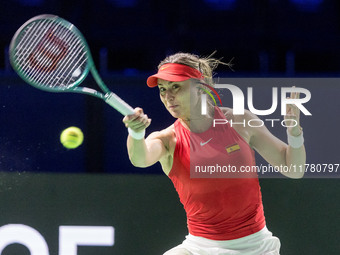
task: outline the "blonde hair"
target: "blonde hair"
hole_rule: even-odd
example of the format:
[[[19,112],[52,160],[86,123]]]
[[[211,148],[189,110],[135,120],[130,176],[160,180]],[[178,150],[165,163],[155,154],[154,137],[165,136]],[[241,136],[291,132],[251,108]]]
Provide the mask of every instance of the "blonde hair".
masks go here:
[[[158,66],[158,70],[162,65],[169,63],[174,63],[186,65],[191,67],[194,68],[202,73],[204,77],[205,82],[209,85],[213,86],[214,82],[213,81],[214,71],[218,66],[220,64],[229,66],[230,69],[232,65],[231,61],[228,63],[222,62],[221,59],[217,59],[212,57],[216,52],[216,51],[206,57],[201,57],[197,55],[189,53],[183,53],[181,52],[168,56],[163,60],[162,60]]]

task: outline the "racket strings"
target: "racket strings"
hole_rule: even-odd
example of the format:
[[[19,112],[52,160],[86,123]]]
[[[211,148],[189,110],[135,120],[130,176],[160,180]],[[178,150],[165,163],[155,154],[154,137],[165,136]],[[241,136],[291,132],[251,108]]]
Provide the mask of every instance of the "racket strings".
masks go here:
[[[37,39],[33,42],[28,42],[24,45],[23,45],[25,50],[26,50],[25,54],[22,59],[23,60],[25,64],[19,62],[18,65],[23,65],[22,67],[22,71],[29,77],[35,75],[34,71],[40,70],[37,68],[32,68],[32,61],[41,61],[43,52],[41,48],[43,46],[42,39],[40,38],[44,38],[44,34],[46,30],[47,31],[51,30],[52,23],[50,21],[50,24],[47,24],[47,27],[38,27],[36,28],[31,31],[36,33],[33,36]],[[28,38],[32,36],[32,35],[30,34],[26,34]],[[54,51],[49,50],[52,52]]]
[[[62,63],[59,64],[64,67],[55,75],[55,78],[62,77],[65,79],[61,80],[60,81],[61,84],[72,84],[75,78],[78,78],[83,71],[85,67],[84,63],[85,64],[87,60],[87,52],[83,49],[85,49],[85,47],[78,38],[77,38],[71,34],[72,38],[71,37],[71,42],[69,43],[73,48],[71,52],[69,57],[64,59]],[[55,79],[55,81],[59,81],[59,79]]]
[[[48,31],[45,35],[44,41],[40,42],[36,50],[29,56],[29,60],[30,64],[36,67],[40,64],[39,68],[34,68],[37,70],[41,69],[43,72],[48,73],[56,69],[56,66],[60,59],[62,59],[66,53],[66,48],[63,44],[59,48],[58,45],[54,45],[56,40],[52,38],[52,40],[53,41],[49,42],[51,39],[50,37],[54,36],[55,32],[56,31]],[[37,51],[40,54],[36,54]]]
[[[59,68],[55,72],[50,75],[45,75],[44,72],[40,72],[40,77],[37,77],[37,83],[48,83],[52,87],[65,85],[63,86],[67,87],[73,80],[71,80],[72,76],[70,76],[72,69],[72,67],[79,68],[74,62],[73,60],[77,59],[77,54],[84,49],[79,41],[72,33],[67,30],[63,27],[59,27],[55,32],[55,36],[59,36],[67,45],[73,45],[73,51],[68,50],[68,58],[63,57],[59,64],[58,62]],[[67,74],[70,77],[67,83],[64,82],[67,78]],[[86,53],[83,52],[82,56],[84,56]],[[57,46],[53,48],[58,48]],[[70,70],[68,73],[65,73]]]
[[[45,29],[41,29],[43,25],[49,22],[45,21],[45,20],[39,24],[38,27],[35,27],[36,24],[31,24],[23,34],[21,39],[16,47],[17,51],[14,56],[19,58],[18,59],[18,64],[22,69],[25,73],[27,71],[27,67],[29,62],[27,61],[23,63],[32,52],[38,43],[40,38],[42,37],[42,33],[43,33]],[[49,29],[51,24],[46,27]],[[41,33],[38,32],[40,31]]]
[[[61,87],[62,86],[67,87],[68,83],[73,82],[71,75],[67,82],[70,82],[65,84],[66,77],[65,76],[67,71],[71,66],[76,67],[73,63],[72,60],[76,59],[76,53],[79,52],[79,48],[80,42],[75,42],[77,38],[67,29],[59,24],[57,24],[53,33],[53,37],[59,40],[61,39],[63,43],[69,45],[73,45],[73,54],[68,53],[69,55],[67,58],[61,57],[62,62],[58,63],[59,67],[55,72],[50,75],[45,75],[44,72],[40,72],[40,77],[37,77],[37,82],[39,83],[48,84],[53,87],[57,86]],[[59,45],[54,45],[54,43],[51,43],[51,47],[47,50],[54,54],[58,51]],[[55,55],[55,58],[50,61],[60,62],[60,56]],[[49,72],[52,70],[48,69],[46,70]],[[76,44],[77,48],[74,48]],[[46,62],[50,56],[48,56]],[[73,72],[71,70],[69,73]]]
[[[15,64],[25,77],[37,85],[42,86],[65,88],[72,86],[81,76],[87,66],[87,54],[86,47],[79,36],[69,28],[53,20],[41,20],[29,25],[22,33],[23,34],[18,40],[17,46],[15,48],[14,60]]]
[[[32,55],[42,63],[40,64],[47,64],[42,61],[41,62],[44,52],[42,49],[43,45],[45,50],[50,52],[54,54],[55,50],[52,49],[42,42],[44,39],[44,34],[48,31],[53,31],[51,28],[54,23],[50,20],[46,20],[48,21],[43,20],[42,22],[37,22],[33,24],[33,28],[31,33],[27,33],[23,36],[29,39],[34,37],[37,39],[34,41],[29,41],[27,42],[23,40],[17,45],[19,46],[20,44],[24,51],[23,57],[21,59],[26,63],[18,62],[17,65],[21,66],[21,70],[25,75],[29,77],[34,78],[36,74],[40,71],[39,68],[31,68],[32,60]]]
[[[46,39],[47,36],[56,32],[56,29],[52,30],[51,26],[50,26],[46,28],[43,28],[42,32],[44,32],[39,36],[43,38],[38,42],[38,43],[33,49],[26,60],[26,68],[30,68],[28,74],[27,72],[27,76],[34,78],[34,77],[37,78],[36,82],[39,82],[38,77],[39,79],[39,76],[35,76],[44,73],[48,73],[53,70],[51,70],[51,66],[48,66],[47,63],[55,61],[51,56],[57,56],[57,47],[53,47],[53,44],[49,43]],[[40,64],[40,66],[36,65]],[[34,62],[37,61],[37,63]]]

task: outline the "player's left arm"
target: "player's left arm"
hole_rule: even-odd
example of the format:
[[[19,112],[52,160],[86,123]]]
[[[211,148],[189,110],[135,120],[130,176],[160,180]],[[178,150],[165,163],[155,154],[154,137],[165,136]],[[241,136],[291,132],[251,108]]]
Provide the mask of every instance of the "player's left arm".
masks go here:
[[[250,141],[250,145],[269,163],[274,166],[280,167],[281,166],[285,166],[285,171],[280,172],[284,175],[291,178],[302,178],[304,174],[304,168],[306,160],[306,152],[303,144],[297,148],[293,148],[292,146],[287,144],[276,137],[263,125],[262,127],[248,127],[251,136]],[[302,129],[300,125],[300,109],[294,105],[287,105],[286,116],[285,114],[286,126],[293,126],[287,128],[287,131],[293,138],[301,135]],[[258,117],[250,112],[246,112],[246,118],[253,119]],[[292,93],[290,98],[299,98],[299,93]]]

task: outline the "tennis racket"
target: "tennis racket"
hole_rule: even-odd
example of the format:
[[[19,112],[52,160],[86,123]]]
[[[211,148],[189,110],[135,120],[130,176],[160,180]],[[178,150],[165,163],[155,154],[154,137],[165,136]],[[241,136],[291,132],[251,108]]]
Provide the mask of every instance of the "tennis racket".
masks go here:
[[[102,80],[97,71],[87,43],[84,37],[78,29],[71,23],[57,16],[44,14],[32,18],[22,25],[16,32],[11,41],[9,54],[11,64],[14,69],[23,80],[36,88],[51,92],[72,92],[81,93],[97,97],[103,100],[125,116],[134,113],[133,108],[112,92],[107,87]],[[79,86],[90,72],[103,93],[91,88]]]

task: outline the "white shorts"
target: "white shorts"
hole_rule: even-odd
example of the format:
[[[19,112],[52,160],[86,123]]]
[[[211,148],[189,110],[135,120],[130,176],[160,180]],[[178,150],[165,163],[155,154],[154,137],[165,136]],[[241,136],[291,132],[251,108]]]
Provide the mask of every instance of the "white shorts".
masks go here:
[[[224,241],[219,241],[208,239],[201,237],[194,236],[190,234],[186,236],[186,238],[183,243],[171,249],[162,255],[279,255],[280,247],[280,241],[277,237],[273,236],[271,232],[265,227],[258,232],[242,238]]]

